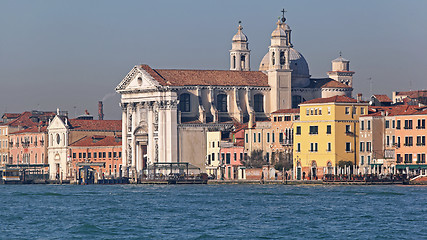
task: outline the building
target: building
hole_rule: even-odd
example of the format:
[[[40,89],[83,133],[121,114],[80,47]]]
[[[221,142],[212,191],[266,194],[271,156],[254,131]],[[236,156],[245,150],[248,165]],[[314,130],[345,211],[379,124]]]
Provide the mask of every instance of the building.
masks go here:
[[[333,66],[328,78],[311,78],[306,60],[293,46],[291,39],[291,30],[283,16],[272,33],[270,45],[267,53],[262,60],[258,71],[250,71],[250,51],[247,37],[242,31],[241,24],[232,40],[232,48],[230,52],[230,70],[188,70],[154,69],[147,65],[136,65],[125,77],[115,89],[121,96],[123,128],[123,158],[125,169],[129,167],[131,176],[135,176],[143,171],[143,166],[166,162],[188,162],[205,171],[205,159],[207,148],[199,145],[207,143],[207,133],[211,131],[232,132],[235,124],[269,120],[271,112],[281,109],[288,109],[296,106],[303,101],[323,97],[340,95],[351,96],[353,72],[349,70],[349,61],[339,57],[332,62]],[[141,158],[146,154],[147,159]]]
[[[32,112],[27,111],[20,114],[13,114],[5,113],[2,118],[4,123],[0,125],[0,165],[8,164],[12,163],[10,152],[10,147],[11,139],[9,139],[9,135],[12,133],[30,128],[39,126],[46,123],[55,116],[55,112],[31,111]]]
[[[328,174],[340,174],[339,165],[343,166],[343,173],[355,172],[353,167],[349,167],[357,164],[358,155],[359,131],[359,116],[367,114],[368,108],[368,104],[345,96],[334,96],[336,97],[314,99],[300,104],[300,120],[294,122],[293,128],[294,134],[294,141],[293,150],[295,179],[299,180],[304,179],[319,179]]]
[[[121,157],[122,151],[122,147],[121,136],[114,136],[94,135],[92,136],[86,136],[69,145],[69,155],[71,158],[71,177],[77,177],[77,173],[79,169],[78,163],[104,163],[103,167],[97,165],[92,167],[99,177],[100,178],[113,178],[121,176],[122,168],[122,161]]]
[[[386,95],[378,94],[371,96],[370,105],[373,106],[389,106],[393,103],[391,99]]]
[[[9,134],[10,147],[10,161],[9,159],[10,164],[26,164],[30,165],[37,164],[47,164],[47,147],[48,143],[46,142],[47,138],[47,127],[41,123],[39,126],[30,127],[30,128],[15,132]]]
[[[421,104],[422,106],[426,106],[427,104],[427,90],[416,90],[414,91],[407,91],[393,92],[392,96],[394,105],[395,104],[404,103],[408,103],[408,102],[412,105],[417,105]]]
[[[219,179],[232,180],[245,179],[245,168],[242,164],[244,157],[244,147],[235,144],[231,142],[221,142],[221,147],[220,151],[222,164],[221,165],[222,171],[221,169],[222,174]]]
[[[207,151],[206,160],[206,173],[210,175],[211,177],[216,178],[218,177],[218,172],[219,174],[221,163],[220,152],[221,132],[219,131],[214,131],[212,132],[207,132],[207,141],[206,146],[207,148],[206,153]]]
[[[426,140],[427,132],[426,128],[427,114],[427,108],[422,108],[420,109],[410,109],[403,111],[396,115],[396,130],[395,130],[397,142],[396,149],[396,167],[398,172],[412,175],[427,174],[426,154],[427,152]]]
[[[121,134],[122,130],[122,122],[119,120],[92,120],[92,117],[84,117],[84,119],[70,119],[57,115],[49,124],[48,129],[48,160],[50,175],[50,179],[71,180],[73,179],[74,169],[72,165],[72,159],[70,155],[70,145],[86,137],[97,136],[117,136]],[[142,160],[143,155],[139,156]]]

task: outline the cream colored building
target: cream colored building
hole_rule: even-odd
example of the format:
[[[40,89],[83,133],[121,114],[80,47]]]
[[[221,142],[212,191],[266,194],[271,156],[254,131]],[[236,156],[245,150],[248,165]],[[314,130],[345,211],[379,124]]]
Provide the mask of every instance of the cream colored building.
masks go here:
[[[353,72],[349,71],[348,61],[343,59],[334,60],[332,78],[311,79],[308,65],[301,53],[294,49],[291,40],[291,29],[283,17],[277,24],[271,35],[271,42],[267,53],[260,64],[259,71],[250,71],[250,53],[247,36],[243,33],[241,24],[232,40],[232,48],[229,53],[230,57],[230,70],[184,70],[154,69],[147,65],[136,65],[115,89],[121,95],[123,142],[123,165],[127,167],[131,176],[141,175],[144,166],[165,162],[188,162],[205,171],[207,151],[207,133],[213,131],[232,132],[235,123],[243,123],[267,120],[271,112],[281,109],[296,107],[303,101],[321,97],[340,95],[351,96],[352,91],[351,80]],[[346,72],[345,82],[339,72]]]
[[[213,176],[217,176],[220,172],[219,168],[221,164],[220,151],[221,136],[221,132],[219,131],[215,131],[211,132],[207,132],[207,144],[206,142],[207,147],[206,152],[207,152],[206,157],[206,173]]]

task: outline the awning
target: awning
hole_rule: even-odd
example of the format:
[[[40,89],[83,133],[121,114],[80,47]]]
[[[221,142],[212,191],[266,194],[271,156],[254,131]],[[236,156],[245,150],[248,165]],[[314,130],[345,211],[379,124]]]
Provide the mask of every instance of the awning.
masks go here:
[[[425,164],[418,164],[420,165],[414,164],[408,164],[406,165],[396,165],[396,169],[404,169],[409,168],[410,170],[417,169],[427,169],[427,165]]]

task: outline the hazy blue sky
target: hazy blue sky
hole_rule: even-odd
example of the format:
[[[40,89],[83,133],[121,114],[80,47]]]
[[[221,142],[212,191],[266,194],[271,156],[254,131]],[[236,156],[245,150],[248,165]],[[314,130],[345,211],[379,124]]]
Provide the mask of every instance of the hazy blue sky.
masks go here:
[[[308,62],[312,77],[325,77],[331,66],[330,61],[337,57],[340,50],[350,62],[350,68],[356,72],[353,82],[355,93],[362,92],[366,98],[370,91],[368,77],[373,78],[373,92],[390,94],[394,90],[427,89],[426,71],[427,67],[427,1],[360,0],[356,1],[329,0],[269,1],[104,1],[66,1],[52,0],[10,1],[0,0],[0,112],[20,112],[33,109],[52,110],[59,108],[69,111],[72,117],[81,114],[87,108],[95,117],[97,113],[97,101],[114,92],[116,86],[135,64],[145,63],[154,68],[211,69],[229,69],[229,48],[239,20],[243,21],[244,33],[248,36],[251,53],[251,69],[256,70],[270,43],[270,36],[282,8],[286,9],[287,22],[292,29],[292,41],[295,48],[302,53]],[[119,96],[115,95],[104,101],[106,119],[120,119]]]

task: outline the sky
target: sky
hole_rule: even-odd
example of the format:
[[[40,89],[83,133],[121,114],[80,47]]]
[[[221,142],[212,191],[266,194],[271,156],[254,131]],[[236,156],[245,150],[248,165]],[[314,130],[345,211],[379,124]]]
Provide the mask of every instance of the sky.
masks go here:
[[[54,111],[58,108],[69,112],[70,118],[83,114],[86,108],[96,118],[98,100],[104,100],[105,119],[121,119],[120,96],[113,90],[136,64],[147,64],[156,69],[229,69],[229,53],[232,37],[237,32],[238,21],[242,21],[243,31],[248,37],[251,54],[251,70],[258,70],[260,61],[268,50],[271,35],[283,7],[286,11],[287,22],[292,30],[292,43],[308,62],[312,77],[326,77],[326,72],[331,69],[331,61],[339,56],[340,50],[343,57],[350,60],[350,69],[356,72],[353,80],[354,94],[361,92],[366,100],[370,94],[387,94],[391,97],[392,91],[427,89],[427,80],[425,72],[427,65],[427,13],[427,0],[398,1],[394,0],[360,0],[356,1],[326,0],[261,1],[239,0],[196,1],[182,0],[178,1],[84,0],[63,1],[59,0],[0,0],[0,112],[20,112],[34,110]]]

